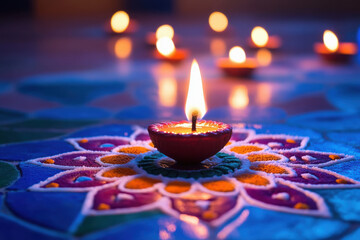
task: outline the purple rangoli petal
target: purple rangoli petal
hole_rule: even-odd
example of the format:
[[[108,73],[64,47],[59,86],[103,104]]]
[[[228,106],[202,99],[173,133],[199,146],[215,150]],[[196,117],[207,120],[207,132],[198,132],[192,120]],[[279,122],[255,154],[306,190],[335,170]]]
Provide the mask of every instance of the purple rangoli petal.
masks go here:
[[[305,147],[308,141],[308,138],[304,137],[299,137],[283,135],[257,135],[250,139],[249,143],[255,143],[259,144],[268,145],[271,149],[276,150],[281,150],[296,149]]]
[[[72,144],[78,149],[82,150],[99,151],[107,151],[109,152],[118,146],[130,144],[130,142],[128,138],[124,137],[101,136],[99,137],[80,138],[74,139],[68,139],[68,141]]]
[[[73,152],[61,154],[53,156],[42,158],[37,159],[29,160],[29,162],[36,164],[42,165],[43,166],[64,169],[72,169],[76,167],[90,167],[97,168],[102,166],[99,163],[95,161],[98,157],[103,156],[108,153],[104,152],[103,153],[99,152],[77,151],[78,152]]]
[[[325,188],[323,187],[333,188],[354,187],[359,186],[359,183],[351,179],[330,171],[314,167],[298,166],[300,167],[292,167],[296,174],[295,176],[281,176],[277,177],[285,180],[290,181],[300,186],[308,188]]]
[[[247,201],[253,205],[273,210],[304,214],[327,216],[329,214],[326,206],[322,198],[314,193],[303,190],[292,185],[284,182],[278,181],[276,185],[273,187],[265,189],[253,188],[245,187],[245,196]]]
[[[59,173],[54,176],[49,178],[43,182],[34,185],[30,188],[31,190],[48,191],[87,191],[95,187],[103,185],[109,183],[109,181],[100,180],[96,179],[95,175],[99,170],[85,169],[81,169],[79,170],[75,170],[67,171]]]
[[[97,191],[90,194],[87,204],[88,204],[88,212],[91,214],[105,214],[128,213],[147,210],[157,207],[155,205],[159,199],[160,200],[162,196],[156,191],[138,193],[132,192],[127,192],[119,190],[117,184],[108,187],[102,188]]]
[[[353,157],[348,155],[331,153],[320,152],[308,150],[292,150],[288,151],[281,151],[280,153],[289,159],[289,164],[296,165],[305,165],[324,166],[334,164],[339,162],[353,159]]]
[[[254,131],[253,130],[239,129],[233,129],[233,131],[230,141],[243,141],[247,139],[248,137],[253,135],[254,133]]]
[[[199,198],[198,200],[191,198],[181,198],[183,197],[175,198],[171,198],[171,205],[174,210],[180,214],[192,216],[206,222],[215,222],[223,216],[228,213],[232,210],[235,209],[238,203],[238,196],[213,196],[213,195],[206,199]]]

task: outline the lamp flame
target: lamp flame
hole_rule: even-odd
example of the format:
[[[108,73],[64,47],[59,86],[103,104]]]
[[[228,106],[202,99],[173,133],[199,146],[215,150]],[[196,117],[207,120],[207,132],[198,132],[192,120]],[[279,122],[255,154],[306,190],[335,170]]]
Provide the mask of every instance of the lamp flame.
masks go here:
[[[231,48],[229,52],[229,57],[231,61],[238,63],[242,63],[246,61],[246,54],[242,47],[236,46],[232,48]]]
[[[159,39],[158,39],[156,43],[157,51],[158,49],[159,53],[165,56],[170,56],[175,50],[175,46],[172,40],[168,37],[163,37]]]
[[[171,40],[174,36],[174,30],[171,25],[166,24],[165,25],[161,25],[156,31],[156,39],[159,39],[163,37],[169,37]]]
[[[337,51],[339,46],[339,42],[337,37],[333,32],[329,30],[325,30],[323,36],[323,40],[324,44],[329,51],[333,52]]]
[[[124,11],[116,11],[118,12],[114,13],[112,17],[110,22],[112,30],[117,33],[121,33],[125,31],[127,28],[129,24],[130,20],[129,15]]]
[[[264,47],[268,43],[269,37],[268,33],[267,32],[263,27],[257,26],[255,27],[254,27],[251,33],[251,38],[255,45],[259,47]]]
[[[205,99],[203,90],[201,74],[200,71],[199,66],[196,60],[194,59],[192,63],[190,77],[190,81],[185,108],[185,112],[188,120],[190,121],[194,112],[197,112],[198,114],[197,118],[200,119],[204,116],[207,110],[206,107]]]
[[[227,28],[228,24],[228,20],[225,14],[224,14],[220,12],[214,12],[210,14],[209,19],[209,24],[212,30],[213,30],[216,32],[222,32]]]

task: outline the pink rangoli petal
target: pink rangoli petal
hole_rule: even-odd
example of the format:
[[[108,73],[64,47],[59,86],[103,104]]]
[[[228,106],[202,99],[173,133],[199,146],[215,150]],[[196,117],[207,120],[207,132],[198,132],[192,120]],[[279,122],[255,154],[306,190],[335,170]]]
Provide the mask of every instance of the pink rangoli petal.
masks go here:
[[[279,150],[296,149],[305,147],[308,141],[308,138],[304,137],[299,137],[283,135],[257,135],[255,136],[249,140],[249,143],[255,143],[259,144],[268,145],[271,149],[275,150]]]
[[[256,206],[273,210],[300,214],[304,214],[326,216],[329,214],[326,206],[322,198],[316,194],[308,191],[303,190],[297,187],[282,181],[278,181],[275,186],[265,189],[245,187],[245,197],[247,201]]]

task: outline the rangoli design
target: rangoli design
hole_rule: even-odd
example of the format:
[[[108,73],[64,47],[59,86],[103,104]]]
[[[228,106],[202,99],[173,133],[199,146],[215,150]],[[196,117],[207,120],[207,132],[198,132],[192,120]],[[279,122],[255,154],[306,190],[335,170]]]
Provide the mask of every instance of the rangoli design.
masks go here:
[[[310,190],[316,188],[354,188],[360,186],[359,182],[328,170],[322,169],[322,167],[354,159],[346,154],[319,152],[305,149],[309,140],[307,137],[283,135],[256,135],[254,130],[234,127],[233,135],[229,143],[222,151],[195,167],[178,166],[173,160],[158,152],[153,146],[145,129],[138,127],[136,131],[128,137],[100,136],[84,138],[75,138],[67,139],[78,151],[68,152],[57,155],[28,160],[29,163],[64,170],[59,173],[30,187],[30,191],[88,192],[82,211],[82,216],[125,214],[159,209],[165,213],[178,218],[200,221],[211,226],[218,226],[239,212],[244,206],[249,205],[276,211],[325,217],[329,217],[330,213],[322,197]]]

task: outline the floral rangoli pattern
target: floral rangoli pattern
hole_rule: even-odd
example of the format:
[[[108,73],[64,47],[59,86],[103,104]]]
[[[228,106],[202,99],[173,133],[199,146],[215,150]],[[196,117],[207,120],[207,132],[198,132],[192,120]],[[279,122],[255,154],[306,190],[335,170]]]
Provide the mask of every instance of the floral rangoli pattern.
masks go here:
[[[318,188],[355,188],[360,186],[359,182],[321,167],[353,159],[353,157],[345,154],[320,152],[305,149],[310,139],[306,137],[283,135],[256,135],[254,130],[234,127],[232,138],[226,147],[216,155],[202,162],[200,166],[186,169],[176,165],[173,160],[158,152],[153,146],[145,129],[139,128],[129,137],[102,136],[66,139],[78,150],[57,155],[28,160],[30,163],[52,168],[62,169],[63,171],[30,187],[30,191],[53,191],[88,192],[82,211],[83,216],[98,215],[125,214],[159,209],[168,214],[181,219],[188,217],[213,226],[219,226],[240,211],[246,204],[271,210],[299,214],[327,217],[331,214],[321,196],[307,189]]]

